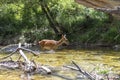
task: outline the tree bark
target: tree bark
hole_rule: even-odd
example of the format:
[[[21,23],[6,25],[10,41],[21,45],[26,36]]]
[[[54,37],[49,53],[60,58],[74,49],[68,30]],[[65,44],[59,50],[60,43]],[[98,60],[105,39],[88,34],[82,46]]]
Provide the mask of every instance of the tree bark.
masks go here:
[[[54,31],[57,35],[60,35],[64,33],[68,33],[68,32],[63,26],[59,26],[61,25],[56,21],[49,8],[46,3],[42,0],[39,0],[40,2],[41,7],[44,13],[45,13],[50,25],[50,26]]]
[[[58,27],[61,33],[68,33],[68,30],[67,30],[55,20],[55,19],[48,6],[47,5],[46,3],[45,6],[47,10],[51,17],[52,20],[53,18],[53,21],[56,27]]]
[[[56,26],[54,23],[52,18],[50,14],[47,9],[46,10],[45,3],[42,1],[44,0],[39,0],[40,2],[40,3],[42,10],[45,14],[49,22],[50,26],[54,31],[56,34],[59,33],[60,33],[60,31]]]

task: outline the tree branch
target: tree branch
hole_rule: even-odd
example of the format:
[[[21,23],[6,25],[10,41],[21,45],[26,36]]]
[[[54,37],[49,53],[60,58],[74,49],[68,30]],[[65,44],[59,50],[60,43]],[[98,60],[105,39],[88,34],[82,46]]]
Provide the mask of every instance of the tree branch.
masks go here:
[[[87,77],[91,80],[95,80],[96,79],[87,72],[83,70],[73,61],[71,62],[78,68],[79,72],[86,76]]]

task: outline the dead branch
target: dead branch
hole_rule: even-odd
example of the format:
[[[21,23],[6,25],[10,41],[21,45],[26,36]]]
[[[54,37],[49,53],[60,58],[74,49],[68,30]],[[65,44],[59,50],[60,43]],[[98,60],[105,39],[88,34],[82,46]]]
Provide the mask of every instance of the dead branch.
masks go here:
[[[47,73],[47,74],[51,74],[51,70],[48,68],[44,66],[41,66],[41,68],[45,70]]]
[[[12,44],[8,45],[0,49],[0,53],[3,49],[4,50],[7,48],[14,46],[18,46],[18,44]]]
[[[80,73],[81,73],[91,80],[95,80],[95,78],[87,72],[82,69],[73,61],[72,62],[78,69]]]
[[[19,63],[24,64],[24,62],[12,61],[13,60],[8,60],[6,61],[0,61],[0,69],[4,68],[5,70],[5,68],[8,69],[18,69],[20,67],[19,64]]]
[[[69,68],[73,70],[79,71],[81,73],[91,80],[95,80],[96,79],[87,72],[82,69],[73,61],[72,62],[76,67],[77,68],[70,66],[65,66],[63,67]]]
[[[73,70],[79,71],[79,69],[71,66],[62,66],[68,68],[69,68]]]
[[[11,53],[10,54],[2,58],[0,58],[0,60],[3,60],[5,59],[12,56],[12,55],[15,54],[15,52],[16,52],[20,50],[20,52],[22,52],[21,50],[24,50],[33,53],[34,56],[38,56],[39,57],[38,54],[36,54],[37,53],[29,49],[28,49],[21,47],[21,43],[19,45],[18,44],[14,44],[16,46],[16,45],[19,46],[16,50]],[[6,46],[6,47],[2,48],[0,51],[6,48],[11,46],[11,45]],[[19,59],[22,57],[19,57]],[[13,46],[13,45],[12,45]]]
[[[20,55],[17,61],[19,61],[20,60],[22,56]]]
[[[53,76],[59,77],[66,80],[75,80],[69,77],[67,77],[63,75],[56,73],[52,73]]]
[[[15,51],[6,56],[2,58],[0,58],[0,60],[3,60],[7,58],[12,56],[14,53],[15,55],[15,53],[18,49],[15,50]]]
[[[29,49],[28,49],[21,47],[22,48],[18,48],[32,53],[33,53],[34,56],[38,56],[38,54],[36,52]]]
[[[35,64],[29,60],[21,49],[23,49],[21,47],[21,43],[19,43],[19,52],[24,59],[27,64],[26,65],[24,69],[25,71],[29,72],[30,70],[30,73],[32,69],[32,72],[35,67],[36,69],[35,65],[37,64]],[[40,67],[47,72],[49,75],[51,72],[51,70],[46,67],[42,66]],[[31,51],[30,49],[29,51]],[[25,48],[25,50],[26,50],[26,49]]]
[[[34,61],[30,61],[24,53],[23,50],[30,52],[35,56],[38,56],[35,52],[29,49],[28,49],[21,47],[21,43],[19,43],[18,46],[18,48],[10,54],[0,59],[1,60],[5,59],[12,56],[14,54],[16,54],[14,53],[18,51],[20,53],[20,57],[17,59],[20,60],[21,56],[24,60],[24,65],[23,62],[21,62],[23,63],[19,62],[19,68],[20,66],[22,70],[26,73],[36,72],[34,71],[38,68],[42,68],[45,72],[46,70],[47,74],[50,74],[52,71],[48,68],[44,66],[37,66],[37,65]],[[2,65],[4,65],[3,63]],[[6,64],[7,64],[7,63],[6,62]],[[6,67],[7,67],[7,66],[6,65]],[[9,66],[8,65],[8,67],[9,67]]]

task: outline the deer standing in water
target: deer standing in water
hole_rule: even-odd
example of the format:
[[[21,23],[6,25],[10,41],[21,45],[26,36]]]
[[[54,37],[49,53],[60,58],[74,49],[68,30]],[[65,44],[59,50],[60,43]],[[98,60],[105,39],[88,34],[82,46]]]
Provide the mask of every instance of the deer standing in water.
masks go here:
[[[61,39],[57,41],[55,40],[51,40],[45,39],[38,42],[39,45],[41,46],[42,50],[54,50],[58,48],[58,47],[64,43],[68,45],[69,43],[68,42],[68,38],[67,40],[66,35],[62,35],[62,38]]]

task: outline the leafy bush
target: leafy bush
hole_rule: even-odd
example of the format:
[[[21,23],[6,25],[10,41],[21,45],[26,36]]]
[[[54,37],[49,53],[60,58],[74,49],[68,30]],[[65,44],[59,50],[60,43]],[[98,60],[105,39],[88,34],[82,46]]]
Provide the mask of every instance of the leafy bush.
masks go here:
[[[54,19],[53,20],[58,24],[68,31],[66,34],[69,39],[69,41],[74,42],[74,41],[86,43],[102,42],[105,43],[120,43],[120,37],[118,29],[120,24],[118,20],[114,20],[114,22],[108,23],[109,19],[109,15],[106,14],[102,12],[96,11],[90,8],[87,8],[79,4],[78,4],[72,0],[66,0],[68,1],[62,0],[44,0],[44,1],[50,10],[51,15]],[[10,2],[8,3],[7,1],[1,2],[4,4],[0,4],[0,37],[1,41],[4,37],[4,39],[13,38],[20,35],[25,37],[27,42],[32,42],[36,40],[39,40],[44,38],[53,39],[58,38],[54,36],[56,34],[52,28],[50,27],[51,25],[49,24],[51,24],[46,15],[42,10],[41,6],[39,5],[42,3],[37,1],[39,0],[30,0],[32,1],[27,0],[26,1]]]

